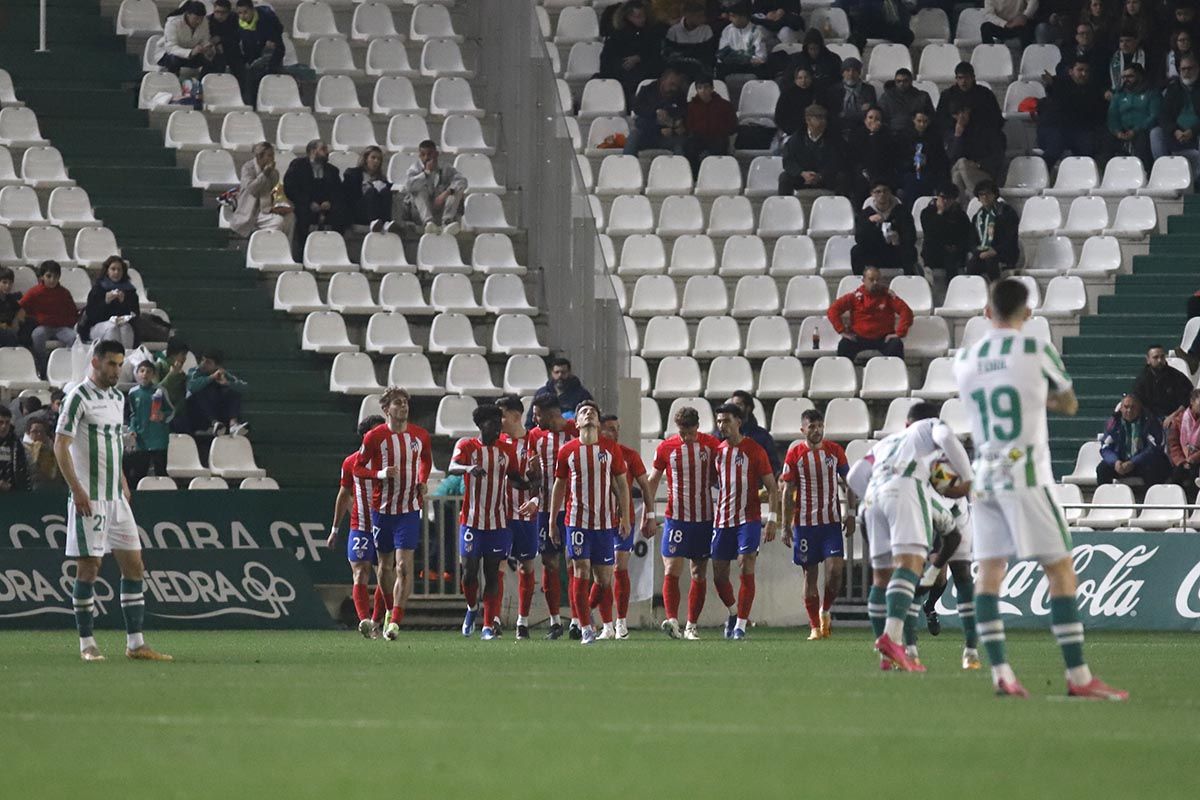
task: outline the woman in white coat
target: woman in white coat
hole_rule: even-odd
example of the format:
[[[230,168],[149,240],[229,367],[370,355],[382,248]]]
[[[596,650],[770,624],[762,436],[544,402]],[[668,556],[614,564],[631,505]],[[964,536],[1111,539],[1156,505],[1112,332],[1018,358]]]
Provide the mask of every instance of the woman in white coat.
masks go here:
[[[290,236],[293,223],[292,207],[282,192],[279,169],[275,165],[275,149],[269,142],[260,142],[253,148],[253,158],[244,164],[240,173],[240,188],[236,206],[230,218],[230,226],[237,234],[248,237],[257,230],[279,230]]]
[[[163,35],[157,46],[156,63],[177,76],[182,68],[199,69],[203,74],[214,70],[215,45],[211,42],[205,7],[199,0],[188,0],[170,15],[165,22]]]

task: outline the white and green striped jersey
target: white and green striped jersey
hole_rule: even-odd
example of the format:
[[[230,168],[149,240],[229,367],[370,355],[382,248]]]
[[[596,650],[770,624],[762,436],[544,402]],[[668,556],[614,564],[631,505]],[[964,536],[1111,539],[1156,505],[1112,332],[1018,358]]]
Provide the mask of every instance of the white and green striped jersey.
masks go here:
[[[121,497],[121,475],[123,454],[124,416],[124,396],[115,388],[101,389],[90,380],[86,380],[69,390],[64,399],[57,426],[57,433],[72,437],[70,450],[76,474],[92,500],[115,501]]]
[[[1058,353],[1051,343],[1009,328],[992,328],[981,340],[957,354],[954,367],[960,397],[971,421],[972,439],[975,451],[975,491],[980,492],[1053,485],[1046,408],[1048,393],[1068,390],[1073,385]]]

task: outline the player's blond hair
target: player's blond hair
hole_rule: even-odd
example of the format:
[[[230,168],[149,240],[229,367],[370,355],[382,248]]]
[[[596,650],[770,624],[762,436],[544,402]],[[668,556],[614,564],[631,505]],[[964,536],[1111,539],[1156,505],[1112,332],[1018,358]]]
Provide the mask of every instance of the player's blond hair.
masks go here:
[[[381,409],[385,410],[394,402],[402,398],[406,400],[410,400],[409,392],[404,388],[396,386],[388,386],[382,394],[380,401]]]

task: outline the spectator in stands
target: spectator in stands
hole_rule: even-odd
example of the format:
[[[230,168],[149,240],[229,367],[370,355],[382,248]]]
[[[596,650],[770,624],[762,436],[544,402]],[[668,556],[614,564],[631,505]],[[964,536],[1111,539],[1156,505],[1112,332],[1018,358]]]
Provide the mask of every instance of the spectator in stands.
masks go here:
[[[913,130],[912,116],[920,110],[931,116],[935,113],[930,94],[913,86],[913,74],[908,68],[901,68],[896,72],[893,80],[886,83],[879,104],[888,128],[894,135],[901,136],[908,134]]]
[[[712,79],[706,76],[697,79],[693,85],[697,93],[687,105],[686,130],[687,136],[684,146],[684,152],[691,164],[694,173],[698,173],[701,161],[709,155],[721,156],[729,154],[731,138],[737,129],[738,122],[735,109],[730,102],[716,93]]]
[[[918,110],[912,116],[912,129],[900,145],[898,162],[900,194],[903,201],[910,204],[921,196],[932,196],[935,190],[949,180],[950,168],[943,139],[933,126],[933,115],[923,110]]]
[[[646,4],[641,0],[627,0],[617,11],[613,19],[613,32],[605,38],[600,57],[600,78],[617,79],[624,89],[627,107],[632,107],[637,87],[643,80],[657,78],[663,69],[662,46],[666,33],[659,24],[653,20]]]
[[[878,103],[874,86],[861,79],[862,63],[858,58],[851,57],[844,60],[842,66],[843,80],[831,89],[827,105],[839,130],[844,135],[860,126],[867,111]]]
[[[854,274],[862,275],[867,267],[903,270],[905,274],[919,274],[916,262],[916,234],[914,222],[910,212],[896,197],[888,180],[874,179],[871,183],[870,194],[862,208],[856,213],[854,231],[855,243],[851,249],[851,263]]]
[[[1081,7],[1078,22],[1090,24],[1094,32],[1096,45],[1102,49],[1111,52],[1117,41],[1117,27],[1118,11],[1115,0],[1081,0]]]
[[[658,79],[639,90],[632,106],[634,120],[623,153],[635,155],[644,149],[667,149],[678,154],[683,152],[687,107],[684,74],[673,68],[667,68]]]
[[[1166,351],[1161,345],[1153,344],[1147,350],[1145,365],[1135,381],[1131,393],[1140,399],[1148,412],[1160,419],[1167,417],[1188,403],[1193,387],[1190,378],[1168,364]]]
[[[265,5],[255,6],[253,0],[237,0],[236,7],[239,24],[241,62],[246,65],[241,81],[243,101],[252,106],[256,103],[258,87],[264,75],[279,73],[285,54],[282,23],[272,8]]]
[[[1148,64],[1147,54],[1136,31],[1122,29],[1118,39],[1118,47],[1109,60],[1108,71],[1109,82],[1105,94],[1105,99],[1110,101],[1114,93],[1123,89],[1125,69],[1135,63],[1145,70]]]
[[[845,173],[840,141],[827,131],[827,113],[825,107],[814,104],[805,109],[806,130],[789,138],[783,149],[782,168],[778,181],[779,195],[789,196],[802,189],[822,189],[846,193],[848,181]]]
[[[1150,138],[1152,155],[1157,158],[1169,155],[1180,155],[1188,160],[1193,176],[1200,176],[1200,92],[1200,63],[1194,55],[1186,55],[1179,61],[1180,75],[1171,80],[1163,92],[1157,127],[1151,131]]]
[[[1159,92],[1148,85],[1145,76],[1145,71],[1141,65],[1134,63],[1125,67],[1122,74],[1123,88],[1114,94],[1110,102],[1107,115],[1107,126],[1109,134],[1106,150],[1108,157],[1133,155],[1142,160],[1147,172],[1152,168],[1153,160],[1150,144],[1150,131],[1158,124],[1162,98]]]
[[[1018,232],[1020,218],[1014,208],[1001,199],[996,184],[989,180],[978,183],[975,190],[975,196],[981,206],[970,221],[973,229],[972,249],[967,260],[967,270],[969,274],[985,276],[989,283],[999,280],[1002,270],[1015,268],[1020,256]]]
[[[376,221],[371,224],[371,231],[399,231],[405,225],[417,225],[426,233],[443,233],[456,236],[461,230],[462,207],[468,183],[467,179],[452,166],[440,164],[440,152],[433,140],[425,140],[418,146],[418,158],[409,168],[405,176],[403,192],[394,194],[391,222]]]
[[[727,12],[729,23],[721,32],[716,59],[717,76],[727,80],[733,92],[750,79],[765,77],[767,73],[766,67],[769,51],[766,31],[752,23],[749,0],[742,0],[729,8]]]
[[[1069,29],[1078,7],[1078,0],[1040,0],[1037,13],[1033,16],[1036,23],[1035,32],[1035,39],[1038,44],[1054,44],[1063,39]]]
[[[1066,72],[1054,77],[1048,85],[1046,97],[1038,101],[1037,124],[1037,139],[1047,165],[1052,168],[1066,154],[1091,157],[1096,155],[1096,135],[1105,121],[1107,112],[1102,86],[1094,79],[1088,60],[1078,56]]]
[[[79,324],[79,333],[89,342],[109,340],[121,342],[127,350],[135,345],[135,333],[133,321],[140,312],[138,293],[128,275],[128,264],[119,256],[114,255],[106,259],[89,293],[85,310]]]
[[[911,12],[902,0],[857,0],[857,3],[845,3],[851,23],[851,34],[847,40],[863,51],[868,39],[879,39],[894,43],[910,46],[914,40],[914,34],[910,27]]]
[[[39,283],[24,294],[20,301],[21,307],[34,326],[31,337],[32,349],[39,374],[44,377],[49,354],[47,346],[52,340],[63,346],[70,347],[77,339],[75,328],[79,313],[70,292],[60,284],[62,267],[54,260],[43,261],[38,268]]]
[[[167,450],[171,428],[170,424],[176,412],[163,388],[156,383],[157,374],[154,362],[148,359],[139,363],[135,369],[136,385],[129,390],[126,404],[127,426],[135,438],[136,448],[126,454],[125,463],[126,479],[131,487],[136,487],[139,480],[152,472],[158,476],[166,476]]]
[[[302,261],[305,242],[310,231],[331,231],[342,233],[346,227],[345,200],[339,169],[328,161],[329,147],[323,140],[313,139],[306,146],[306,158],[293,160],[286,171],[283,179],[284,191],[294,206],[293,255],[296,261]]]
[[[0,493],[8,493],[29,491],[31,487],[25,449],[12,424],[12,412],[6,407],[0,405]]]
[[[206,21],[206,7],[198,0],[189,0],[168,15],[164,24],[162,37],[158,41],[155,52],[155,60],[158,65],[177,75],[184,68],[199,70],[204,75],[214,70],[214,60],[217,54],[215,45],[211,42],[209,26]]]
[[[31,486],[34,491],[65,488],[65,482],[59,470],[53,451],[53,438],[51,425],[47,416],[38,414],[28,420],[22,442],[25,449],[26,460]]]
[[[689,0],[682,5],[682,18],[668,29],[663,45],[663,56],[668,65],[678,68],[694,78],[704,74],[710,74],[715,66],[716,46],[718,40],[708,22],[708,17],[704,4],[701,0]]]
[[[210,350],[201,354],[198,364],[187,373],[187,407],[192,430],[216,436],[226,434],[246,436],[249,431],[248,423],[240,421],[241,398],[248,384],[223,367],[223,354],[217,350]]]
[[[41,401],[36,395],[29,395],[22,397],[18,397],[9,404],[8,409],[13,416],[13,427],[18,436],[22,436],[31,420],[37,416],[45,414],[46,410]]]
[[[0,347],[9,347],[18,346],[21,342],[25,313],[20,304],[21,293],[12,291],[15,276],[12,268],[0,266]]]
[[[878,267],[870,266],[863,271],[863,283],[852,292],[837,298],[828,310],[827,316],[835,329],[842,337],[837,346],[837,355],[852,359],[864,351],[873,350],[888,356],[904,357],[903,337],[907,334],[913,320],[912,311],[903,300],[887,289]]]
[[[1173,468],[1170,480],[1184,488],[1190,502],[1195,502],[1197,495],[1197,479],[1200,475],[1200,389],[1194,389],[1189,396],[1188,406],[1178,410],[1168,418],[1165,424],[1165,431],[1167,438],[1167,454]]]
[[[842,60],[826,46],[822,33],[816,27],[807,29],[804,37],[802,50],[790,59],[792,66],[796,68],[803,67],[809,70],[814,84],[819,92],[826,92],[841,80]]]
[[[1193,41],[1200,40],[1200,20],[1197,16],[1197,0],[1175,0],[1173,12],[1173,23],[1175,28],[1189,31]]]
[[[189,352],[187,344],[178,339],[170,339],[165,350],[157,354],[155,361],[157,382],[166,394],[167,399],[174,411],[174,418],[171,426],[173,431],[182,433],[189,432],[188,425],[189,419],[186,408],[187,373],[184,366]]]
[[[236,205],[230,216],[230,228],[245,238],[259,230],[281,231],[290,237],[294,221],[292,204],[285,195],[275,160],[274,146],[267,142],[260,142],[253,147],[253,157],[242,166],[240,172],[240,184]]]
[[[564,416],[573,417],[575,409],[579,403],[593,398],[589,391],[583,386],[579,378],[573,374],[571,361],[564,357],[557,357],[551,360],[550,371],[550,377],[547,383],[536,391],[535,396],[547,395],[557,397]],[[531,411],[528,420],[532,422]]]
[[[1004,139],[997,129],[984,125],[976,119],[971,105],[965,103],[952,109],[953,124],[944,134],[945,150],[950,167],[950,178],[960,189],[964,195],[974,195],[980,182],[993,180],[999,175],[1004,153]]]
[[[976,82],[974,67],[968,62],[960,62],[955,69],[955,83],[940,94],[937,110],[937,124],[943,131],[953,129],[955,125],[955,110],[965,106],[971,109],[971,119],[982,128],[995,131],[1002,136],[1004,121],[998,101],[992,91]]]
[[[357,167],[349,167],[343,175],[343,184],[347,213],[350,224],[366,226],[377,220],[390,221],[392,214],[392,185],[387,179],[384,162],[384,155],[382,149],[373,145],[365,148],[360,155]]]
[[[819,91],[814,82],[811,71],[807,66],[795,66],[791,73],[791,80],[784,82],[776,106],[774,119],[777,130],[785,136],[792,136],[805,129],[804,114],[812,104],[824,104],[826,100],[825,94]]]
[[[900,145],[884,124],[882,110],[878,107],[871,107],[864,116],[862,125],[849,132],[847,152],[852,163],[852,176],[853,202],[860,203],[869,195],[873,183],[883,181],[894,187],[897,178],[896,167],[900,157]]]
[[[1164,23],[1151,3],[1144,0],[1124,0],[1122,11],[1118,24],[1120,29],[1135,31],[1144,46],[1151,55],[1158,54],[1157,60],[1161,63],[1162,48],[1158,46],[1165,42],[1167,30]]]
[[[231,0],[214,0],[212,12],[207,19],[210,41],[215,49],[214,69],[220,71],[227,69],[242,82],[244,69],[240,47],[240,34],[239,21],[233,10]]]
[[[801,0],[753,0],[751,21],[769,34],[769,46],[799,43],[801,36],[805,29],[805,23],[801,11]]]
[[[1181,28],[1176,30],[1171,34],[1170,49],[1167,56],[1167,65],[1166,76],[1168,80],[1178,79],[1180,75],[1179,65],[1182,60],[1189,57],[1194,58],[1196,54],[1194,49],[1192,35],[1189,30]]]
[[[1022,47],[1032,44],[1035,34],[1035,24],[1034,15],[1038,7],[1038,0],[984,0],[984,20],[979,30],[984,44],[1003,43],[1017,39]]]
[[[929,203],[922,212],[920,217],[923,234],[921,256],[925,267],[930,270],[944,271],[947,282],[965,270],[967,257],[971,249],[973,227],[959,200],[960,194],[958,187],[951,183],[946,183],[939,188],[933,202]]]
[[[751,439],[762,447],[767,453],[773,473],[777,475],[782,471],[783,463],[779,456],[777,447],[773,438],[769,431],[761,426],[754,414],[756,405],[754,396],[750,392],[743,390],[736,390],[725,403],[736,405],[742,410],[743,422],[741,429],[741,435]]]
[[[1060,45],[1061,59],[1056,73],[1065,75],[1075,62],[1082,60],[1089,65],[1089,79],[1098,85],[1107,72],[1111,52],[1098,41],[1096,31],[1090,22],[1080,21],[1075,27],[1074,39]],[[1042,78],[1044,83],[1049,83],[1047,78],[1044,74]]]
[[[1123,398],[1118,409],[1109,420],[1102,437],[1101,461],[1096,468],[1097,483],[1107,484],[1122,478],[1141,478],[1148,486],[1165,482],[1171,471],[1170,464],[1164,452],[1165,441],[1162,427],[1157,417],[1146,412],[1140,399],[1136,395],[1130,394]]]

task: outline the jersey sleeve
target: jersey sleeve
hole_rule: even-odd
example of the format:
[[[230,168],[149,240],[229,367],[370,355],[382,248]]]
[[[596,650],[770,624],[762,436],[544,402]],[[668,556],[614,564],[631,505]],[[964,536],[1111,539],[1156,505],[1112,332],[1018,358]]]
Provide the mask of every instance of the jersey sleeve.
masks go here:
[[[620,446],[615,444],[608,447],[608,451],[612,458],[611,472],[615,476],[628,474],[629,470]]]
[[[462,438],[457,441],[450,462],[461,465],[469,465],[471,462],[471,456],[475,449],[473,440],[469,438]]]
[[[799,457],[800,445],[792,445],[787,451],[784,459],[783,468],[780,477],[780,481],[785,482],[794,482],[796,479],[796,473]]]
[[[847,457],[845,451],[841,446],[834,443],[828,443],[836,457],[836,473],[845,479],[849,471],[849,466]]]
[[[353,475],[359,478],[370,479],[375,478],[378,471],[377,466],[380,462],[379,454],[379,438],[374,435],[374,431],[369,431],[364,437],[352,469]]]
[[[623,455],[626,461],[627,468],[631,479],[635,479],[643,476],[647,474],[646,468],[640,454],[636,450],[623,448]]]
[[[1054,345],[1050,343],[1033,340],[1038,348],[1038,358],[1043,376],[1048,380],[1052,391],[1061,392],[1071,389],[1072,381]]]
[[[522,478],[522,466],[517,451],[515,443],[511,441],[503,441],[499,442],[507,457],[507,470],[506,474],[510,477],[518,480]]]
[[[352,455],[343,461],[339,484],[340,488],[353,489],[353,467],[357,457]]]
[[[83,415],[83,392],[77,389],[64,400],[63,411],[59,416],[56,428],[56,433],[61,433],[74,437],[78,432]]]
[[[661,442],[656,449],[655,456],[652,464],[653,468],[661,472],[665,472],[669,466],[669,456],[671,448],[670,440]]]
[[[423,429],[418,429],[416,434],[422,444],[420,459],[421,469],[418,480],[419,483],[426,483],[433,468],[431,440],[428,432]]]
[[[554,474],[556,478],[567,479],[571,476],[566,457],[570,452],[568,449],[572,443],[568,443],[559,449],[555,455]]]
[[[750,457],[753,465],[757,472],[760,479],[766,476],[773,476],[774,472],[766,451],[759,444],[755,443],[755,447],[751,449]]]

